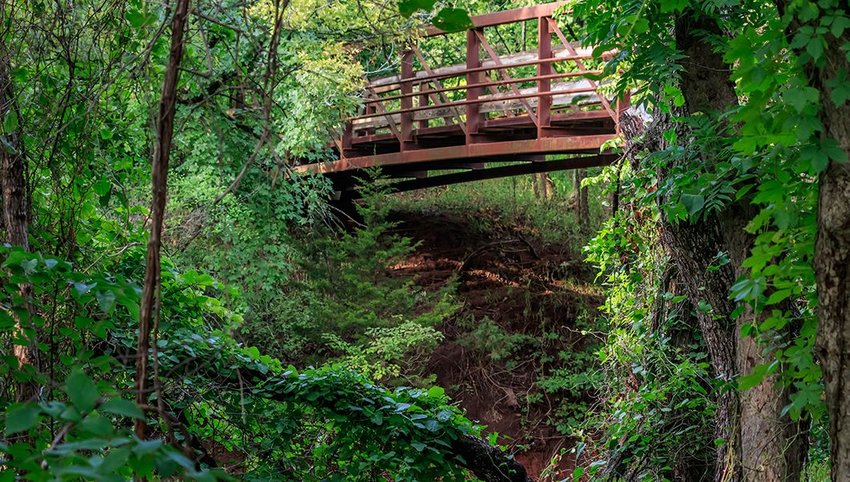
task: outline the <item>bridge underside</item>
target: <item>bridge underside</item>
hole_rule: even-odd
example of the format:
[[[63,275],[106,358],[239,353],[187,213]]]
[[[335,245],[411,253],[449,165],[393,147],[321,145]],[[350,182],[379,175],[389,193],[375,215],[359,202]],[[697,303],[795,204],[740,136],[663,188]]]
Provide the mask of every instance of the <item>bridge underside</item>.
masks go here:
[[[405,171],[394,173],[392,169],[381,172],[395,178],[401,178],[390,183],[394,192],[402,192],[433,187],[537,173],[576,169],[609,165],[617,159],[617,155],[608,153],[592,154],[572,155],[565,159],[547,160],[540,159],[524,160],[517,162],[494,162],[458,165],[446,164],[445,169],[431,173],[424,171],[413,172]],[[338,190],[338,197],[353,199],[359,197],[356,187],[358,177],[364,173],[349,171],[331,176]]]

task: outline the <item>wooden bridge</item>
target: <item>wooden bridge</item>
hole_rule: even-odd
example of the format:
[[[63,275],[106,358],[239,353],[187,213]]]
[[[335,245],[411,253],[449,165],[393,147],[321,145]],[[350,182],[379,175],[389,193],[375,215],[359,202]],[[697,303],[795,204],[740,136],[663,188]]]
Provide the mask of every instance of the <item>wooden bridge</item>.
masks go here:
[[[570,41],[552,17],[561,2],[472,17],[473,28],[465,32],[449,34],[431,26],[415,45],[401,53],[400,74],[369,80],[364,89],[363,107],[359,114],[345,120],[343,130],[333,144],[336,161],[298,166],[296,172],[325,173],[342,192],[351,189],[353,176],[361,169],[380,165],[384,174],[402,180],[394,184],[399,191],[447,184],[537,172],[579,168],[609,164],[615,156],[600,152],[600,147],[617,135],[619,113],[628,106],[628,98],[614,99],[605,95],[605,86],[594,80],[601,72],[592,68],[599,60],[594,60],[590,50]],[[465,35],[465,39],[458,39],[465,49],[465,63],[435,66],[429,62],[427,44],[436,37]],[[524,42],[529,25],[534,50],[505,51],[506,45],[498,52],[493,39],[501,37],[499,30],[521,31]],[[449,37],[443,45],[452,43]]]

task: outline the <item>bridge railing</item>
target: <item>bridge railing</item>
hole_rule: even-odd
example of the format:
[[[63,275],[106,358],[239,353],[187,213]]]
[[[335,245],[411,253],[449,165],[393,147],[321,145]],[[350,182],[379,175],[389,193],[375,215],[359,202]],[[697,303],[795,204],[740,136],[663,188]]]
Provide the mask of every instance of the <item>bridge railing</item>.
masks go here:
[[[420,141],[427,134],[436,142],[462,142],[468,144],[488,141],[488,136],[481,128],[494,126],[521,127],[526,135],[541,138],[566,134],[563,119],[608,118],[616,127],[620,111],[628,105],[628,99],[610,99],[605,95],[603,86],[592,77],[602,72],[588,67],[593,56],[591,50],[569,42],[553,17],[561,2],[473,17],[473,27],[465,35],[465,63],[432,68],[418,45],[412,45],[402,53],[400,74],[369,81],[366,85],[363,112],[346,120],[342,138],[337,141],[341,157],[363,154],[356,149],[358,144],[369,143],[370,150],[391,149],[401,151],[421,148]],[[536,23],[537,36],[536,49],[499,55],[487,38],[487,30],[498,26],[531,21]],[[459,130],[461,135],[441,141],[440,134]],[[430,28],[424,37],[448,35],[435,28]]]

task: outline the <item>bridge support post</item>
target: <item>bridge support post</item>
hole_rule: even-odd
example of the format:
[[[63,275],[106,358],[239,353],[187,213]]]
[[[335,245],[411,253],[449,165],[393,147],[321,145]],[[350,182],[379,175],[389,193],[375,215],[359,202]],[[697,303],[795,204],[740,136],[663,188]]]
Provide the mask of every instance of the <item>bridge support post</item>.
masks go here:
[[[466,105],[466,145],[471,145],[475,142],[481,123],[480,104],[475,102],[471,102]],[[483,33],[483,29],[471,29],[467,31],[467,69],[476,69],[481,66],[480,51],[481,43],[478,35]],[[467,85],[477,84],[482,83],[482,72],[478,71],[474,71],[466,73],[466,81]],[[480,96],[482,89],[480,86],[466,89],[466,101],[476,101]]]
[[[551,113],[552,97],[549,93],[551,90],[551,80],[548,78],[538,80],[537,84],[539,97],[538,98],[537,118],[538,138],[546,137],[546,129],[551,126]],[[550,59],[553,57],[552,52],[552,41],[549,21],[550,17],[538,17],[538,60]],[[553,67],[551,62],[539,62],[537,69],[538,76],[546,76],[551,75],[553,71]]]
[[[413,109],[413,85],[412,80],[415,76],[413,62],[414,54],[412,50],[407,50],[402,54],[401,71],[401,94],[404,96],[400,99],[401,111]],[[413,129],[414,112],[403,112],[400,114],[401,128],[400,150],[403,151],[414,148]]]

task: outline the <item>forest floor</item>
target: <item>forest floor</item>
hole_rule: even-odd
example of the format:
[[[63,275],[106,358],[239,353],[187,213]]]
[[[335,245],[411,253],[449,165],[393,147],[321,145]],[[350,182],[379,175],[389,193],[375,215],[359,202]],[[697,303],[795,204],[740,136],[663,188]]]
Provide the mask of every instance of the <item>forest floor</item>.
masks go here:
[[[593,376],[600,376],[593,348],[598,341],[592,332],[597,308],[603,301],[601,291],[593,285],[593,271],[583,262],[576,247],[543,242],[539,232],[516,221],[508,222],[495,211],[480,209],[454,213],[397,211],[391,216],[398,224],[399,233],[419,243],[413,255],[393,268],[394,276],[412,277],[423,289],[432,289],[456,282],[458,300],[463,303],[460,312],[438,327],[445,337],[432,355],[428,367],[440,386],[475,420],[487,426],[487,431],[499,433],[499,441],[518,453],[517,457],[535,479],[548,480],[569,476],[575,458],[567,452],[576,442],[568,433],[582,421],[593,398]],[[563,453],[567,453],[554,465],[549,461]]]

